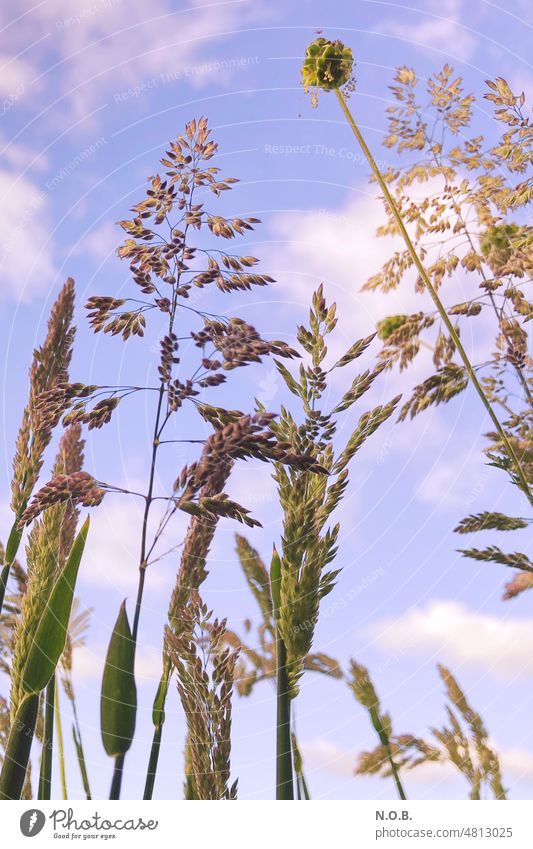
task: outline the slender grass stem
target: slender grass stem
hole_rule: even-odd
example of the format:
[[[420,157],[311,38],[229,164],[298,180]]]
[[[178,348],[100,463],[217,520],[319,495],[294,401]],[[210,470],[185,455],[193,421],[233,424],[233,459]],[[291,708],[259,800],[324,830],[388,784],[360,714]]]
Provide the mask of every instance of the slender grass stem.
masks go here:
[[[120,754],[115,759],[114,768],[109,799],[112,800],[119,800],[121,791],[125,754]]]
[[[513,447],[479,381],[458,334],[447,312],[420,259],[403,221],[401,214],[383,176],[352,115],[343,94],[340,89],[335,89],[336,94],[345,117],[363,152],[382,191],[415,266],[440,315],[443,322],[446,327],[463,362],[468,375],[494,426],[513,466],[522,490],[526,495],[530,503],[533,504],[533,497],[525,473]]]
[[[387,754],[387,759],[390,765],[392,775],[395,783],[399,798],[405,801],[407,798],[401,781],[398,767],[394,759],[390,741],[381,721],[378,713],[374,708],[369,711],[372,724],[377,733],[381,743]]]
[[[162,723],[155,726],[151,748],[143,796],[143,800],[151,800],[153,796],[153,792],[155,783],[163,728],[163,724]]]
[[[144,588],[147,563],[146,559],[147,541],[148,522],[150,510],[153,498],[153,494],[156,466],[157,452],[159,445],[159,441],[158,437],[159,433],[162,408],[165,392],[165,385],[161,383],[155,417],[151,459],[148,487],[145,502],[145,508],[143,516],[141,539],[141,547],[139,569],[139,578],[137,595],[134,616],[132,626],[132,638],[135,648],[136,645]]]
[[[146,800],[152,799],[156,776],[163,730],[163,726],[165,721],[165,706],[171,675],[171,668],[167,658],[165,658],[164,663],[163,670],[154,701],[153,712],[152,714],[153,718],[154,730],[146,778],[143,798]]]
[[[276,739],[277,743],[276,766],[276,800],[294,800],[291,736],[291,703],[287,671],[287,662],[285,645],[278,632],[276,642],[277,678],[277,734]]]
[[[52,766],[53,745],[54,723],[55,701],[55,674],[48,684],[45,693],[45,709],[44,728],[38,792],[38,800],[51,800]]]
[[[304,772],[302,759],[295,732],[293,731],[291,735],[293,762],[294,773],[296,778],[297,798],[299,800],[310,800],[310,795]]]
[[[55,683],[55,717],[59,759],[62,796],[63,800],[67,800],[68,796],[66,780],[66,773],[64,748],[62,727],[59,698],[58,697],[57,680],[54,675]]]
[[[84,749],[82,739],[80,726],[77,713],[76,699],[73,696],[72,703],[72,707],[74,718],[74,723],[72,727],[72,732],[73,740],[75,745],[80,772],[85,793],[87,800],[91,800],[92,796],[91,792],[89,779],[87,771]]]

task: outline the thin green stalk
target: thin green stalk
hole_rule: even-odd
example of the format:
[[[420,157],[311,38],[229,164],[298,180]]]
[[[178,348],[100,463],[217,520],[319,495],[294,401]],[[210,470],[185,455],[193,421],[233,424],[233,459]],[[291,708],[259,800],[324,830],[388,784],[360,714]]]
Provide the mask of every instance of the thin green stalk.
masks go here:
[[[143,800],[152,800],[159,757],[163,728],[165,720],[165,704],[169,686],[171,674],[171,667],[166,657],[165,657],[163,670],[154,701],[152,716],[154,728],[153,736],[145,783]]]
[[[120,798],[122,780],[125,754],[120,754],[115,759],[114,769],[109,799],[112,800],[119,800]]]
[[[161,423],[163,403],[166,389],[165,383],[161,382],[158,393],[158,399],[153,432],[151,457],[149,479],[142,524],[138,587],[132,627],[132,636],[134,651],[136,653],[137,638],[147,567],[147,545],[148,523],[153,496],[158,448],[161,443],[161,434],[166,423],[166,418]],[[175,288],[180,286],[181,272],[176,262],[176,280],[169,317],[168,332],[172,332],[176,315],[178,300]],[[183,235],[184,246],[181,252],[181,259],[184,260],[185,250],[185,242],[190,225],[188,222],[184,228]],[[194,186],[190,193],[188,209],[191,209],[194,190]]]
[[[152,800],[158,763],[161,741],[163,728],[163,724],[160,724],[154,727],[154,731],[150,754],[149,762],[147,772],[143,797],[144,800]]]
[[[154,427],[148,488],[145,500],[145,506],[142,525],[138,588],[132,628],[132,638],[135,651],[144,589],[147,564],[147,543],[148,521],[153,498],[153,492],[155,477],[157,453],[159,445],[159,436],[162,407],[165,393],[165,383],[160,384]]]
[[[388,204],[415,266],[429,293],[458,351],[470,379],[500,437],[520,483],[520,487],[526,495],[532,505],[533,497],[526,477],[517,455],[479,381],[458,334],[447,312],[420,259],[403,221],[401,214],[382,174],[351,113],[341,90],[335,89],[338,100],[349,125],[366,157]]]
[[[55,678],[55,710],[56,732],[57,736],[60,771],[60,775],[63,801],[68,799],[66,779],[65,759],[61,718],[60,713],[59,695],[57,687],[57,681]]]
[[[72,727],[72,733],[83,785],[87,801],[92,799],[89,779],[87,771],[83,745],[81,734],[81,729],[79,723],[75,698],[73,697],[72,702],[72,706],[74,718],[74,723]]]
[[[39,707],[39,693],[34,693],[25,697],[20,705],[11,729],[0,775],[0,800],[19,800],[23,791]]]
[[[290,720],[291,710],[291,702],[287,670],[287,662],[285,645],[278,630],[276,642],[277,668],[277,734],[276,739],[277,745],[276,768],[276,800],[294,800]]]
[[[310,800],[310,795],[303,769],[303,762],[300,750],[299,749],[295,732],[292,732],[291,737],[294,773],[296,777],[297,795],[297,800]]]
[[[55,700],[55,676],[53,676],[47,686],[45,693],[45,711],[44,728],[38,792],[38,800],[51,800],[52,764],[54,724]]]
[[[401,800],[406,800],[407,798],[401,781],[398,767],[394,760],[389,738],[380,719],[378,711],[374,708],[369,710],[370,718],[382,745],[386,751],[392,774],[395,782],[398,795]]]

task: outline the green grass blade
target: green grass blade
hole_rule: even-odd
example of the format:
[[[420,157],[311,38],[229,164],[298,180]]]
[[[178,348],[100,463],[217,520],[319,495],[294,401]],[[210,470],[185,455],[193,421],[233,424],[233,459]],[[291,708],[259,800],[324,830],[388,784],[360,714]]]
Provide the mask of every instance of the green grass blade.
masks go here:
[[[101,734],[105,751],[111,757],[123,756],[130,748],[135,729],[137,706],[137,698],[134,674],[134,663],[135,653],[133,640],[124,602],[123,601],[109,644],[102,681],[101,700]]]
[[[272,602],[274,618],[277,623],[279,615],[281,592],[281,561],[275,546],[274,545],[270,569],[270,581]]]
[[[2,569],[0,576],[0,614],[2,610],[10,572],[11,566],[16,557],[22,536],[22,532],[18,527],[18,520],[15,520],[9,535],[5,553],[5,564]]]
[[[7,746],[0,776],[0,800],[20,800],[24,785],[38,712],[39,702],[39,694],[35,693],[25,697],[20,705],[10,731]]]
[[[69,620],[72,606],[75,585],[89,527],[89,518],[87,518],[76,538],[64,568],[56,582],[38,625],[23,671],[23,688],[26,693],[37,693],[44,689],[52,677],[65,646]]]

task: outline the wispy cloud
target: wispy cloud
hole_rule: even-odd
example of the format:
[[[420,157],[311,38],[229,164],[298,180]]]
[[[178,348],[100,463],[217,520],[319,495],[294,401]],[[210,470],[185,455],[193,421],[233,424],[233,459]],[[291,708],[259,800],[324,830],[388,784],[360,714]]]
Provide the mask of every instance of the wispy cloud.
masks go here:
[[[48,291],[54,279],[56,272],[53,254],[53,244],[49,237],[51,220],[47,193],[37,186],[30,177],[19,177],[13,172],[3,169],[0,174],[0,273],[2,278],[1,297],[5,299],[26,302],[36,295]]]
[[[454,58],[468,60],[476,50],[478,40],[476,36],[464,23],[464,10],[462,0],[440,0],[440,2],[431,2],[428,9],[409,10],[401,7],[401,20],[394,18],[386,19],[380,27],[383,31],[407,40],[412,47],[443,54],[443,58]]]
[[[18,17],[18,21],[9,28],[12,54],[4,56],[3,64],[12,69],[8,89],[16,80],[23,83],[28,93],[35,86],[43,87],[73,116],[82,117],[115,93],[143,83],[158,75],[190,71],[182,80],[196,86],[205,82],[225,84],[237,66],[225,66],[209,72],[209,62],[214,65],[220,57],[224,34],[237,31],[245,18],[261,13],[249,0],[192,1],[186,8],[175,9],[169,0],[154,0],[150,5],[132,4],[122,0],[88,0],[74,5],[68,0],[53,0],[35,5],[32,11],[20,18],[15,0],[8,0],[3,6],[0,22],[7,27]],[[30,60],[20,55],[29,45],[35,45],[29,52]]]
[[[355,766],[359,752],[355,749],[348,749],[324,737],[317,737],[306,742],[300,742],[306,770],[310,775],[314,771],[327,773],[342,778],[348,778],[354,775]],[[499,745],[496,740],[490,743],[499,754],[505,781],[509,782],[524,781],[529,783],[533,782],[533,752],[520,748],[509,748]],[[436,788],[444,783],[448,783],[458,778],[457,770],[448,762],[434,763],[430,762],[404,772],[404,779],[408,786],[415,785],[419,787]],[[382,781],[376,777],[376,781]]]
[[[530,680],[533,676],[533,662],[530,649],[533,639],[533,621],[522,617],[505,618],[473,610],[461,603],[444,600],[436,600],[421,608],[414,608],[395,618],[385,618],[371,626],[371,632],[378,647],[386,651],[401,645],[404,651],[432,657],[446,663],[469,666],[485,671],[495,678],[509,682],[518,679]]]

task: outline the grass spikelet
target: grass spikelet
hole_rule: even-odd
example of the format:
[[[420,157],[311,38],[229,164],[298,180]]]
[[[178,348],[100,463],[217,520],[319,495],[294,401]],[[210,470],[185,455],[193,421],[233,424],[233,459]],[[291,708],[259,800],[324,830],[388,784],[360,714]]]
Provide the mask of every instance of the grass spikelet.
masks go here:
[[[193,781],[194,797],[201,800],[235,800],[237,793],[237,781],[229,787],[230,771],[232,695],[235,667],[238,653],[224,646],[225,622],[216,620],[211,624],[208,609],[195,593],[180,614],[181,625],[180,633],[172,632],[167,628],[166,636],[168,652],[177,674],[178,691],[186,717],[188,733],[187,770]],[[204,647],[200,653],[199,646]]]
[[[23,694],[22,673],[36,629],[55,582],[65,564],[66,556],[73,544],[78,516],[77,507],[70,501],[66,500],[45,510],[41,520],[34,523],[30,533],[26,550],[28,575],[26,590],[22,599],[21,609],[15,632],[13,658],[11,674],[11,702],[12,720],[16,714]],[[54,467],[55,475],[70,475],[78,473],[83,463],[83,443],[80,426],[76,425],[65,431],[61,439]]]
[[[350,387],[329,413],[320,408],[329,374],[355,360],[370,345],[371,337],[354,343],[346,354],[327,368],[325,364],[327,353],[326,338],[335,328],[337,321],[335,304],[327,307],[322,286],[314,293],[308,327],[298,327],[298,340],[310,363],[300,366],[298,377],[294,376],[277,360],[276,365],[289,390],[299,398],[304,420],[299,424],[289,409],[283,408],[279,422],[272,422],[271,429],[283,445],[291,445],[294,451],[314,456],[316,469],[286,469],[279,464],[274,467],[280,503],[283,513],[283,533],[281,558],[280,611],[278,628],[286,648],[291,697],[297,694],[297,681],[303,671],[306,657],[310,654],[321,601],[333,588],[338,571],[326,569],[336,556],[339,525],[328,526],[329,518],[342,499],[348,483],[348,465],[367,439],[392,415],[400,398],[362,414],[341,451],[334,449],[333,441],[340,413],[352,415],[352,407],[371,387],[382,371],[382,365],[353,379]]]
[[[57,404],[52,417],[49,412],[44,420],[39,404],[43,395],[55,389],[67,380],[75,332],[72,322],[74,310],[74,281],[69,277],[52,308],[46,338],[42,346],[35,350],[29,374],[29,398],[24,411],[16,443],[11,488],[11,506],[14,516],[13,526],[7,543],[5,561],[0,578],[0,612],[2,608],[11,566],[16,556],[21,538],[20,519],[26,508],[41,471],[44,453],[52,437],[53,430],[65,409],[63,405]]]
[[[349,685],[359,703],[366,709],[372,725],[379,738],[381,746],[380,757],[384,755],[394,780],[399,798],[403,801],[407,798],[401,781],[399,768],[395,760],[391,740],[392,733],[391,720],[388,714],[382,713],[380,702],[370,676],[368,669],[352,660],[350,664],[350,674]]]

